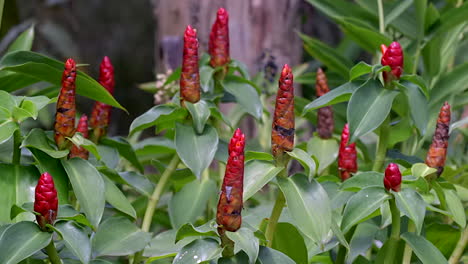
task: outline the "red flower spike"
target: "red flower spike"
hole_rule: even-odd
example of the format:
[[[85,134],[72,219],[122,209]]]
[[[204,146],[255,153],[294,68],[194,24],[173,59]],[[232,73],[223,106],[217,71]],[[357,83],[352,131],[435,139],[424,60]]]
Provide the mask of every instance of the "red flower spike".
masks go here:
[[[333,111],[331,106],[327,106],[325,107],[319,108],[317,118],[318,118],[317,123],[317,129],[319,137],[323,139],[328,139],[332,137],[334,126]],[[316,93],[317,97],[322,96],[330,91],[328,85],[326,76],[320,67],[317,71],[316,80]]]
[[[437,174],[439,177],[442,173],[444,168],[446,157],[448,145],[449,133],[449,129],[451,114],[450,106],[446,101],[442,107],[441,107],[437,121],[436,128],[426,159],[425,163],[430,167],[437,169]]]
[[[338,167],[340,172],[340,176],[343,182],[352,176],[352,174],[356,173],[358,168],[357,163],[357,155],[355,143],[348,145],[349,137],[349,127],[346,123],[342,132],[340,145],[338,157]]]
[[[387,190],[392,190],[396,192],[399,192],[401,188],[402,176],[400,171],[398,165],[394,163],[390,163],[387,167],[385,171],[384,181],[384,185]]]
[[[238,128],[231,139],[228,149],[229,153],[229,157],[227,162],[225,174],[221,190],[221,193],[217,208],[217,215],[216,217],[217,223],[222,229],[234,232],[240,228],[242,221],[241,212],[243,205],[243,189],[244,167],[244,156],[245,136],[239,128]]]
[[[73,59],[70,58],[66,61],[61,83],[62,84],[59,96],[57,102],[55,119],[54,128],[55,131],[54,138],[57,145],[60,150],[66,149],[70,146],[69,142],[65,137],[72,137],[75,131],[75,117],[76,111],[75,96],[75,92],[76,86],[75,87],[76,74],[76,65]]]
[[[216,20],[213,24],[209,39],[209,53],[211,57],[210,64],[213,68],[216,67],[226,66],[225,71],[227,71],[227,65],[230,61],[229,44],[229,39],[228,12],[224,8],[220,8],[217,12]]]
[[[103,137],[107,134],[107,129],[109,125],[110,121],[110,117],[112,106],[108,105],[101,102],[95,102],[92,112],[90,120],[90,126],[92,130],[91,136],[91,140],[96,143]],[[115,82],[114,77],[114,69],[112,64],[109,58],[105,56],[102,61],[100,67],[99,83],[108,90],[110,94],[114,93]]]
[[[184,106],[184,101],[195,103],[200,100],[200,81],[198,59],[198,45],[197,33],[195,29],[188,25],[185,31],[184,35],[184,39],[183,58],[181,75],[180,82],[180,95],[181,105]]]
[[[273,157],[277,158],[282,155],[286,151],[292,151],[294,144],[295,121],[294,116],[294,97],[293,76],[291,68],[287,64],[283,67],[279,81],[279,87],[276,99],[276,103],[272,125],[271,144]]]
[[[57,192],[55,188],[53,178],[48,172],[44,172],[40,177],[37,185],[35,189],[35,194],[34,211],[41,215],[36,215],[36,219],[41,229],[46,230],[46,224],[53,224],[56,218],[58,209],[58,203]]]
[[[382,55],[381,62],[382,66],[390,66],[392,72],[383,72],[383,78],[386,83],[393,81],[391,80],[396,80],[400,79],[400,77],[403,71],[403,50],[398,42],[393,42],[387,47],[383,43],[381,46]]]
[[[69,158],[78,157],[79,157],[86,160],[89,158],[89,151],[81,147],[74,145],[73,144],[70,151]],[[84,138],[88,138],[88,119],[87,117],[84,113],[80,118],[76,131],[82,134]]]

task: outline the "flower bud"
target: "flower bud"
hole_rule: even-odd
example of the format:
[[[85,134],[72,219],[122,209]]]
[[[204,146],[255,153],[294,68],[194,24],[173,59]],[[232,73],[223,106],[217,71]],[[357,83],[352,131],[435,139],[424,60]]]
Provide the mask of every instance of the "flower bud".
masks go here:
[[[197,32],[189,24],[185,30],[184,37],[183,58],[181,74],[180,81],[180,97],[181,105],[184,106],[184,102],[187,101],[191,103],[197,103],[200,99],[200,81],[198,59],[198,45]]]
[[[400,171],[398,165],[394,163],[390,163],[387,167],[385,171],[384,181],[384,185],[387,190],[392,190],[396,192],[399,192],[401,188],[402,176]]]
[[[450,106],[446,101],[442,107],[441,107],[437,121],[436,128],[426,159],[425,163],[430,167],[437,169],[437,174],[439,177],[442,173],[444,168],[446,157],[448,145],[449,134],[449,130],[451,114]]]
[[[81,157],[83,159],[87,160],[89,157],[89,151],[84,148],[80,146],[73,145],[70,151],[69,158],[77,157]],[[84,113],[80,118],[76,131],[77,132],[81,133],[84,138],[88,138],[88,119],[87,117]]]
[[[390,66],[391,70],[390,72],[383,72],[383,78],[386,83],[393,81],[391,80],[396,80],[400,79],[400,77],[403,71],[403,50],[398,42],[392,42],[387,48],[383,43],[381,46],[381,50],[382,54],[381,63],[384,66]]]
[[[226,66],[225,71],[227,71],[227,65],[230,61],[229,44],[229,39],[228,12],[224,8],[220,8],[217,12],[216,20],[212,26],[212,28],[209,39],[209,53],[211,57],[210,62],[211,67],[217,67]]]
[[[318,109],[317,120],[317,131],[320,138],[324,139],[328,139],[332,137],[334,126],[333,111],[331,106],[327,106]],[[317,97],[322,96],[330,91],[328,85],[326,76],[320,67],[317,71],[316,80],[316,93]]]
[[[349,137],[349,127],[346,123],[342,132],[340,145],[338,157],[338,167],[342,181],[346,180],[352,176],[352,174],[356,173],[358,168],[357,163],[357,154],[356,150],[355,143],[348,145]]]
[[[35,194],[34,211],[41,215],[36,215],[36,219],[38,223],[42,230],[46,230],[46,224],[53,224],[56,218],[58,209],[58,203],[57,192],[55,188],[53,178],[48,172],[44,172],[40,177],[37,185],[35,189]]]

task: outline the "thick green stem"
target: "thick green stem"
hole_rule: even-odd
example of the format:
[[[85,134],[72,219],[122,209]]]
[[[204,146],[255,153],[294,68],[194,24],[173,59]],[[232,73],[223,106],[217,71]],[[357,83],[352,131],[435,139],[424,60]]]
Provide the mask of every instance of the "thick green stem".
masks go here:
[[[379,29],[380,33],[384,34],[385,32],[384,12],[382,0],[377,0],[378,7],[379,23]]]
[[[62,263],[60,258],[58,254],[54,244],[53,239],[51,239],[51,241],[47,247],[45,249],[51,263],[54,264],[60,264]]]
[[[3,12],[4,4],[4,0],[0,0],[0,28],[1,30],[1,25]]]
[[[276,229],[277,224],[282,212],[284,205],[285,207],[286,201],[284,195],[280,189],[278,189],[278,192],[276,200],[269,219],[265,233],[265,236],[267,240],[267,246],[271,248],[273,240],[274,233]],[[285,166],[283,170],[279,173],[278,177],[287,177],[287,166]],[[288,165],[287,164],[289,160],[288,160],[283,163],[284,164]]]
[[[386,260],[388,260],[389,261],[385,263],[394,263],[395,261],[397,246],[397,244],[400,238],[400,224],[401,226],[400,212],[397,206],[396,205],[396,201],[394,197],[392,197],[389,202],[390,206],[391,213],[392,219],[392,229],[390,238],[394,243],[393,245],[389,247],[389,251],[387,253]]]
[[[404,250],[403,261],[402,263],[405,264],[410,264],[411,262],[412,252],[412,248],[406,243]],[[414,233],[416,229],[415,226],[414,222],[412,220],[408,220],[408,229],[407,227],[408,232],[412,232]]]
[[[223,247],[224,248],[222,254],[223,257],[230,257],[234,256],[234,242],[230,239],[227,236],[224,229],[220,228],[218,228],[218,232],[220,236],[221,240],[221,247]]]
[[[383,168],[386,156],[388,140],[389,136],[389,129],[390,117],[388,116],[381,125],[379,130],[380,130],[379,140],[378,142],[375,161],[373,167],[372,171],[380,172]]]
[[[13,150],[13,154],[12,163],[15,165],[20,165],[21,153],[20,144],[21,146],[21,132],[19,128],[14,132],[13,138],[14,136]]]
[[[464,230],[452,254],[449,259],[449,264],[457,264],[459,261],[461,257],[468,242],[468,225]]]

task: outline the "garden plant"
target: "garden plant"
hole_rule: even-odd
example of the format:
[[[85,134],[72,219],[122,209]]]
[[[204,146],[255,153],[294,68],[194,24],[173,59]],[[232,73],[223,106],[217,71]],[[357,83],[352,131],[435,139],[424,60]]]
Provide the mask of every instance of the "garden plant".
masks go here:
[[[31,50],[34,39],[34,27],[27,29],[12,42],[0,61],[0,263],[94,263],[257,263],[261,264],[316,263],[468,263],[468,232],[466,216],[468,196],[468,65],[465,52],[468,47],[468,2],[458,1],[308,0],[310,4],[339,26],[344,35],[340,44],[333,47],[316,38],[298,32],[310,61],[300,65],[280,65],[277,69],[261,70],[253,75],[243,63],[231,57],[229,35],[229,10],[219,8],[209,36],[207,53],[200,52],[197,29],[187,24],[183,37],[182,65],[154,88],[157,104],[132,121],[126,137],[107,134],[113,111],[128,111],[113,98],[115,80],[112,58],[103,57],[97,81],[83,71],[87,67],[69,58],[64,63]],[[83,113],[76,105],[77,94],[96,101],[91,113]],[[40,119],[54,117],[54,127],[44,127]],[[255,127],[248,125],[247,119],[254,120]],[[297,93],[300,84],[303,97]]]

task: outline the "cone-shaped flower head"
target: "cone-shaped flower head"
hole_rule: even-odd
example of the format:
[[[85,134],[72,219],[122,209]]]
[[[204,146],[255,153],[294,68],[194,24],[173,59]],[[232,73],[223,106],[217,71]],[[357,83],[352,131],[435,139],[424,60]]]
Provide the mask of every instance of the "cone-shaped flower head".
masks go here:
[[[318,109],[317,119],[317,131],[320,138],[324,139],[328,139],[332,137],[334,126],[333,111],[331,106],[327,106]],[[330,91],[328,86],[326,74],[319,68],[316,75],[316,93],[317,97],[322,96]]]
[[[101,102],[95,102],[92,112],[90,120],[90,126],[92,130],[91,136],[91,140],[96,143],[104,136],[107,134],[107,129],[109,125],[110,121],[110,117],[112,106],[108,105]],[[110,94],[114,93],[115,80],[114,77],[114,69],[112,64],[109,58],[105,56],[102,61],[100,67],[99,83],[108,90]]]
[[[390,163],[387,167],[385,171],[384,181],[384,185],[387,190],[392,190],[396,192],[399,192],[401,188],[402,176],[400,171],[398,165],[394,163]]]
[[[385,83],[400,79],[400,77],[403,71],[403,51],[400,44],[397,42],[392,42],[388,47],[382,43],[381,50],[382,54],[381,63],[384,66],[390,66],[392,72],[383,72],[383,76]]]
[[[209,40],[209,53],[211,57],[210,62],[211,67],[218,67],[226,65],[230,62],[229,43],[229,38],[228,13],[223,7],[218,9],[216,19],[212,27]]]
[[[77,157],[81,157],[83,159],[87,160],[89,156],[89,151],[84,148],[80,146],[73,145],[70,151],[69,158]],[[87,117],[84,113],[80,118],[76,131],[77,132],[81,133],[84,138],[88,138],[88,119]]]
[[[271,140],[272,153],[275,158],[281,157],[285,151],[292,151],[294,144],[295,121],[294,112],[294,97],[293,76],[291,68],[286,64],[283,68],[280,76],[278,93],[277,93],[275,109],[273,118]]]
[[[57,192],[55,188],[53,178],[48,172],[44,172],[40,177],[37,185],[35,189],[35,194],[34,211],[41,214],[36,216],[37,221],[41,229],[45,230],[45,224],[51,224],[52,226],[57,216],[58,204]]]
[[[55,131],[54,138],[57,145],[60,150],[66,149],[70,146],[69,142],[65,137],[72,137],[75,131],[75,116],[76,110],[75,97],[75,92],[76,88],[75,84],[76,76],[76,65],[73,59],[70,58],[66,61],[61,83],[62,84],[59,96],[57,102],[54,129]]]
[[[228,159],[220,196],[217,208],[217,223],[222,229],[234,232],[240,228],[242,221],[241,212],[243,205],[243,189],[244,167],[244,155],[245,137],[241,130],[237,128],[228,146],[229,155]]]
[[[353,173],[357,172],[358,167],[357,164],[357,155],[355,143],[349,144],[348,146],[349,136],[349,127],[346,123],[342,132],[340,145],[338,159],[338,167],[342,181],[344,181],[352,176]]]
[[[180,95],[181,105],[184,106],[184,101],[187,101],[191,103],[197,103],[200,99],[200,81],[198,59],[198,45],[197,32],[189,24],[185,30],[184,37],[183,58],[181,75],[180,82]]]
[[[450,106],[446,101],[442,107],[441,107],[437,121],[436,128],[426,159],[425,163],[430,167],[437,169],[437,174],[439,177],[442,173],[444,168],[446,157],[448,145],[449,133],[449,129],[451,114]]]

